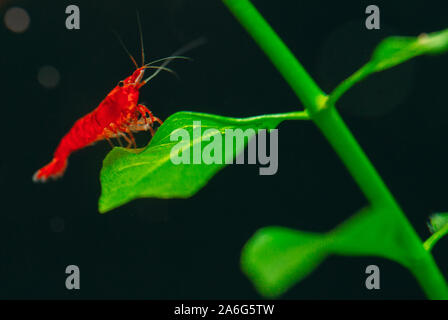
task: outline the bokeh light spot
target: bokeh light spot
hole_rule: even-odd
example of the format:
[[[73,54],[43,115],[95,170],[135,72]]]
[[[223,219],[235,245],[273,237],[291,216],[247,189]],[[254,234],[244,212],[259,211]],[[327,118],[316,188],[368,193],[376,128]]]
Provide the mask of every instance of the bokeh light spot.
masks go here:
[[[38,82],[44,87],[48,88],[52,88],[56,87],[59,83],[60,79],[60,74],[58,70],[55,67],[51,66],[44,66],[39,69],[38,74]]]
[[[25,32],[28,28],[30,24],[30,18],[26,10],[23,9],[18,7],[13,7],[9,9],[5,12],[4,18],[4,22],[7,28],[11,31],[17,33],[21,33]]]

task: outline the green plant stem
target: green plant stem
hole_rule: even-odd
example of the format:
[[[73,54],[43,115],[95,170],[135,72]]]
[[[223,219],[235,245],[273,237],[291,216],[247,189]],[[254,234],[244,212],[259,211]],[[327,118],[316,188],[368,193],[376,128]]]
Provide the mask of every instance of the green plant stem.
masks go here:
[[[312,119],[323,133],[342,160],[370,203],[375,206],[387,207],[390,212],[392,222],[402,224],[402,237],[396,240],[403,243],[403,250],[407,250],[411,258],[407,265],[419,282],[427,296],[432,299],[448,299],[448,287],[431,254],[423,248],[422,242],[406,218],[388,189],[338,113],[333,105],[327,104],[328,98],[313,80],[282,41],[252,4],[247,0],[223,0],[224,3],[258,44],[280,72],[302,102]]]
[[[368,63],[362,67],[353,74],[338,85],[331,93],[327,102],[327,105],[332,106],[333,106],[340,97],[347,91],[357,83],[359,82],[370,74],[372,69],[371,65]]]
[[[448,299],[448,288],[446,282],[436,264],[432,256],[424,248],[420,239],[375,169],[349,130],[334,107],[324,109],[314,116],[313,120],[336,151],[359,186],[368,200],[373,206],[377,206],[389,211],[389,219],[384,221],[385,224],[390,223],[399,223],[402,234],[401,238],[396,240],[403,242],[402,246],[412,258],[405,264],[417,279],[428,298],[433,299]]]
[[[425,241],[423,245],[426,251],[431,251],[432,247],[443,237],[447,234],[448,234],[448,224],[445,224],[442,228],[433,234]]]

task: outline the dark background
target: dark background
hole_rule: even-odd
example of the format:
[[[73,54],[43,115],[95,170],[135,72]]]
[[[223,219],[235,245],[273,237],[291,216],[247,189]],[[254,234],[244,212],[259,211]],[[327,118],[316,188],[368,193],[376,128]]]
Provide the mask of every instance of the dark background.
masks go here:
[[[175,111],[188,110],[238,117],[297,110],[301,104],[274,68],[219,0],[109,1],[1,1],[0,53],[1,127],[3,134],[0,163],[1,206],[0,219],[0,298],[129,298],[172,299],[259,298],[248,279],[240,272],[239,259],[242,246],[260,226],[279,225],[304,230],[325,232],[345,220],[367,202],[331,148],[311,122],[285,122],[279,128],[279,170],[275,176],[259,176],[257,166],[229,166],[216,175],[203,190],[189,200],[139,199],[102,216],[97,212],[97,201],[100,194],[99,174],[102,160],[111,148],[105,141],[72,155],[67,172],[61,180],[44,184],[33,184],[31,178],[34,172],[49,161],[58,142],[76,120],[93,109],[117,83],[133,71],[133,66],[111,30],[117,30],[134,56],[140,51],[135,10],[141,12],[147,60],[166,56],[196,37],[207,36],[207,44],[191,52],[194,62],[176,62],[171,65],[181,76],[180,82],[168,74],[161,74],[142,90],[141,98],[159,118],[165,119]],[[340,101],[338,108],[422,238],[429,237],[426,222],[430,213],[448,211],[448,113],[446,72],[448,60],[446,56],[420,58],[371,78],[356,87]],[[415,35],[447,28],[445,1],[285,1],[253,0],[255,4],[323,89],[328,92],[365,62],[380,39],[390,35]],[[406,269],[392,262],[377,258],[331,257],[307,278],[283,296],[288,299],[419,299],[424,297],[417,283]],[[24,34],[15,34],[6,29],[2,19],[6,9],[16,5],[26,9],[31,18],[30,28]],[[42,65],[52,65],[60,71],[61,81],[55,89],[43,88],[37,80],[37,72]],[[367,31],[364,25],[365,9],[368,4],[377,4],[381,11],[381,31]],[[381,290],[369,291],[364,288],[365,267],[375,263],[381,268]],[[68,291],[65,287],[65,267],[70,264],[79,265],[81,272],[81,291]],[[65,30],[65,6],[77,4],[81,11],[81,30]],[[444,275],[448,276],[448,239],[442,239],[433,250]],[[146,145],[149,135],[139,135],[139,145]]]

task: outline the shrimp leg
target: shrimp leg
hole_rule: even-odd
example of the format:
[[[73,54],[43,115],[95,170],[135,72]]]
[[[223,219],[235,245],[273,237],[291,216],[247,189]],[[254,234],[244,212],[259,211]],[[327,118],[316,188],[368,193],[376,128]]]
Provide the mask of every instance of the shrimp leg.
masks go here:
[[[136,142],[134,137],[131,131],[128,131],[127,133],[130,138],[132,143],[131,142],[131,146],[133,145],[136,150],[137,147]]]
[[[114,137],[115,138],[116,138],[121,148],[122,146],[123,148],[123,144],[120,138],[120,136],[123,136],[128,143],[130,142],[126,135],[123,134],[123,132],[121,132],[119,127],[118,127],[113,123],[109,125],[109,128],[105,129],[105,139],[107,139],[111,145],[110,138]]]
[[[155,117],[152,113],[145,105],[141,104],[140,104],[136,107],[138,107],[138,110],[146,120],[147,119],[146,114],[146,113],[149,114],[149,117],[151,121],[151,123],[158,122],[161,126],[163,123],[159,118]]]
[[[135,148],[137,148],[136,142],[134,137],[132,133],[127,127],[128,126],[123,126],[118,128],[119,132],[120,135],[125,139],[128,144],[126,148],[129,148],[133,146]]]
[[[116,138],[121,148],[122,146],[123,148],[123,144],[119,135],[118,134]]]
[[[127,144],[126,148],[130,148],[132,145],[132,140],[130,139],[129,138],[126,134],[120,131],[119,134],[122,138],[123,137],[128,144]]]
[[[111,138],[106,138],[106,139],[111,147],[112,148],[116,147],[115,146],[111,140],[109,139]]]

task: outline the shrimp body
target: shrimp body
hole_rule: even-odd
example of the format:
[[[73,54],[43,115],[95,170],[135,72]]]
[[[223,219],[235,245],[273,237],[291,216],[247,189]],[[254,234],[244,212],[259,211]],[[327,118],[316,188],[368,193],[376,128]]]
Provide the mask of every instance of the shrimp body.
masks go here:
[[[180,55],[204,43],[206,39],[200,38],[179,49],[170,56],[145,64],[145,59],[142,30],[139,15],[137,14],[141,46],[141,66],[139,66],[134,58],[125,47],[123,42],[119,39],[135,66],[136,70],[128,77],[118,83],[103,100],[96,109],[78,120],[69,131],[61,140],[55,151],[51,162],[36,172],[33,176],[33,182],[44,182],[51,178],[57,178],[62,176],[66,169],[69,156],[74,152],[98,141],[106,139],[110,142],[110,138],[117,138],[121,146],[120,137],[124,138],[128,144],[127,147],[136,146],[135,140],[132,133],[147,130],[154,134],[153,123],[163,124],[161,120],[154,116],[146,106],[138,103],[140,89],[162,71],[175,72],[165,67],[174,59],[189,59]],[[146,69],[157,69],[148,78],[142,79]],[[153,65],[162,61],[162,65]]]
[[[33,181],[37,182],[39,181],[44,182],[49,178],[57,178],[62,176],[67,166],[67,161],[70,155],[75,151],[81,149],[98,141],[115,137],[124,137],[128,142],[128,146],[135,143],[132,132],[140,131],[149,129],[153,134],[152,124],[156,121],[162,123],[158,118],[154,117],[150,111],[144,106],[138,103],[140,89],[146,82],[143,78],[145,68],[144,66],[137,69],[133,74],[122,81],[111,91],[95,110],[76,121],[74,125],[62,139],[57,147],[51,162],[36,172],[33,177]]]

